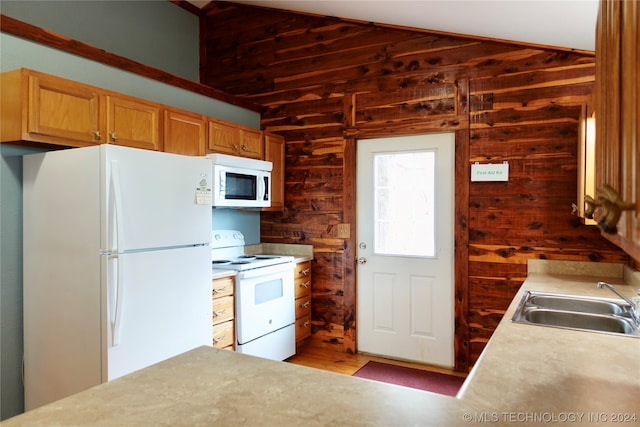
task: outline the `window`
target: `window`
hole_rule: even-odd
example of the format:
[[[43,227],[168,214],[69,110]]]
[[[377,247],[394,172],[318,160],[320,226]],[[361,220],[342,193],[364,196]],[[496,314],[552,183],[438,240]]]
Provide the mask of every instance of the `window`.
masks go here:
[[[393,255],[423,257],[435,257],[435,171],[436,151],[420,151],[408,153],[378,153],[374,155],[374,243],[375,253],[379,255]]]

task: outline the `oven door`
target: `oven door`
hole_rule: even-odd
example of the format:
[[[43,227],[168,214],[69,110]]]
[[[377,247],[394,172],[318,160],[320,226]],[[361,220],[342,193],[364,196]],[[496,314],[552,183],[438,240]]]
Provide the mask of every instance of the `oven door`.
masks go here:
[[[273,266],[264,267],[246,271],[242,271],[237,274],[236,299],[237,318],[236,322],[238,343],[242,345],[255,339],[292,324],[295,322],[293,263],[286,263]]]

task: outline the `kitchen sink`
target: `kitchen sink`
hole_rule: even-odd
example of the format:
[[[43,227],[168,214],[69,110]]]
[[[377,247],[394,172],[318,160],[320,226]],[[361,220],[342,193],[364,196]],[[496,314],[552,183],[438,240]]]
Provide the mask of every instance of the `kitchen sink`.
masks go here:
[[[526,312],[525,319],[530,323],[560,327],[576,329],[590,330],[624,334],[632,334],[634,330],[633,324],[628,320],[623,318],[612,316],[562,311],[542,309],[531,309]]]
[[[623,300],[587,297],[559,294],[527,291],[523,296],[512,318],[512,322],[576,330],[604,333],[634,337],[640,337],[640,330],[635,326],[631,312],[631,306]]]
[[[528,300],[533,305],[549,309],[598,314],[619,314],[628,310],[628,306],[624,301],[616,302],[608,300],[558,295],[552,295],[548,294],[538,295],[533,294]]]

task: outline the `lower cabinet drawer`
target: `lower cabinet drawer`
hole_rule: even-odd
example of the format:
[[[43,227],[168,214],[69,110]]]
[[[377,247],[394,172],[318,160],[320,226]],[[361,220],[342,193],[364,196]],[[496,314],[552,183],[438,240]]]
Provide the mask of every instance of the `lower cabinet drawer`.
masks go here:
[[[311,326],[310,315],[307,315],[296,320],[295,325],[296,323],[296,341],[303,339],[311,335]]]
[[[234,320],[225,322],[214,325],[213,330],[213,346],[217,348],[224,348],[233,345],[235,341]]]
[[[227,278],[214,279],[212,282],[212,298],[219,298],[225,296],[232,295],[234,292],[234,277],[225,277]]]
[[[311,294],[311,277],[301,277],[299,278],[295,278],[294,282],[295,290],[295,298],[299,298]]]
[[[225,297],[217,298],[213,300],[213,325],[232,319],[234,316],[234,296],[227,296]]]
[[[295,310],[295,318],[298,319],[302,317],[310,315],[311,301],[311,297],[309,294],[308,296],[296,299],[295,302],[296,303]]]

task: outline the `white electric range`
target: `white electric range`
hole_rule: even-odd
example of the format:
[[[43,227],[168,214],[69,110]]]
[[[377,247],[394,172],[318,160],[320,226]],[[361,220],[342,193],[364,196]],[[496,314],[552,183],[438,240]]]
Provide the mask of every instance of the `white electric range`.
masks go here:
[[[283,360],[295,354],[294,261],[293,256],[267,255],[245,255],[244,250],[245,242],[243,234],[236,230],[214,230],[212,236],[212,269],[236,270],[236,351],[274,360]]]

